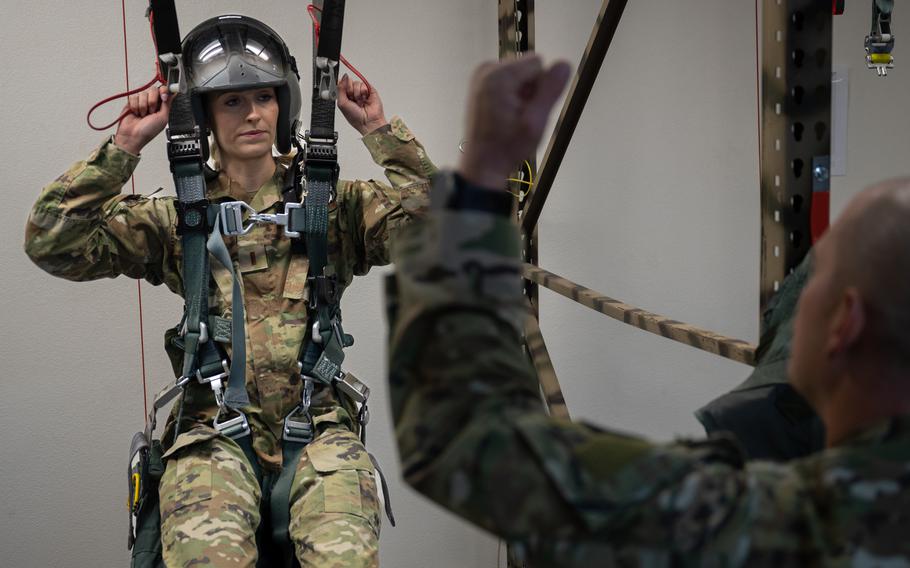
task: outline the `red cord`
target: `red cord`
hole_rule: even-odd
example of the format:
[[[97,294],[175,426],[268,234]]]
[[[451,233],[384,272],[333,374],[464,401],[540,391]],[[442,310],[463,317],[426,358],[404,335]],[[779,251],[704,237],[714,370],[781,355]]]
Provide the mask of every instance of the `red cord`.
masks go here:
[[[148,421],[148,401],[144,338],[144,325],[141,281],[137,280],[138,311],[139,323],[140,345],[140,358],[143,396],[144,420]],[[130,89],[129,78],[129,70],[128,47],[126,25],[125,0],[121,0],[125,73],[125,84],[128,93]],[[130,179],[132,188],[132,194],[136,195],[135,177],[131,175]]]
[[[312,3],[306,8],[311,18],[316,39],[316,44],[318,47],[318,40],[320,32],[320,25],[315,13],[322,11]],[[340,59],[343,64],[362,81],[367,88],[369,93],[373,92],[372,86],[368,80],[340,53]]]
[[[91,107],[86,116],[86,121],[89,127],[97,131],[107,130],[120,122],[120,121],[132,112],[128,109],[124,110],[113,122],[103,126],[97,126],[92,123],[91,117],[95,110],[109,102],[141,92],[151,87],[157,82],[166,83],[166,78],[163,77],[159,63],[156,56],[155,65],[155,76],[148,83],[136,89],[130,90],[127,76],[127,89],[125,92],[116,94],[108,97],[100,101]],[[149,21],[153,44],[155,45],[155,53],[157,53],[157,45],[154,34],[153,21],[154,13],[149,13]],[[123,26],[124,42],[126,41],[125,7],[124,6]],[[124,51],[126,52],[126,46],[124,43]]]

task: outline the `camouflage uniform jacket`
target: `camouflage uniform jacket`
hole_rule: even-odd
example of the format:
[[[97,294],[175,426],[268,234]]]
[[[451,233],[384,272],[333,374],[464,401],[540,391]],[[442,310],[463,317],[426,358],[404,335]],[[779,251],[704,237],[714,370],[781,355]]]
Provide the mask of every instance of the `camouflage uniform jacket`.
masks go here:
[[[84,161],[79,162],[43,190],[30,215],[26,232],[25,251],[39,267],[56,276],[78,281],[125,275],[146,280],[155,285],[163,283],[173,292],[183,294],[181,241],[176,232],[175,198],[122,195],[120,191],[140,160],[107,140]],[[307,258],[291,252],[291,243],[278,226],[259,224],[245,236],[224,238],[241,278],[246,315],[248,416],[254,435],[254,448],[265,466],[275,468],[281,465],[281,421],[301,400],[301,381],[295,364],[307,329]],[[389,263],[389,242],[399,228],[425,207],[428,178],[436,170],[425,151],[400,118],[394,118],[390,125],[362,138],[377,164],[383,166],[392,186],[374,181],[339,181],[337,198],[331,206],[329,237],[330,268],[334,268],[342,290],[352,282],[352,276],[365,274],[371,266]],[[186,393],[183,433],[214,417],[215,404],[210,388],[193,383]],[[216,262],[211,262],[215,284],[210,297],[210,314],[230,318],[232,283],[230,273]],[[277,167],[275,176],[255,193],[249,203],[258,212],[277,213],[281,205],[281,188],[285,167]],[[351,422],[328,388],[314,395],[314,421]],[[208,196],[213,202],[240,199],[231,195],[231,180],[224,173],[208,184]]]
[[[896,418],[859,434],[841,446],[789,464],[744,461],[737,447],[726,439],[660,444],[586,424],[551,418],[545,412],[534,371],[521,347],[522,321],[527,315],[522,300],[518,237],[506,207],[500,212],[448,208],[451,184],[441,175],[431,193],[431,209],[426,219],[403,230],[393,250],[396,274],[388,278],[388,313],[392,322],[389,369],[393,414],[404,476],[413,487],[461,516],[505,538],[535,566],[856,566],[910,566],[910,416]]]

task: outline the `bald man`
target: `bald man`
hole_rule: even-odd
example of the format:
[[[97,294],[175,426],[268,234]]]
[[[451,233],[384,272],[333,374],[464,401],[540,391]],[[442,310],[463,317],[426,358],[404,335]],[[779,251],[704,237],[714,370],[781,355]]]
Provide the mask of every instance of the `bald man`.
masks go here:
[[[549,417],[542,406],[535,374],[521,348],[523,318],[518,237],[510,217],[511,199],[501,187],[512,166],[538,144],[548,114],[568,76],[564,64],[546,68],[538,58],[525,58],[513,63],[483,66],[475,76],[468,117],[468,149],[457,171],[440,174],[431,193],[432,212],[425,221],[411,225],[396,249],[397,273],[390,278],[391,351],[390,382],[396,431],[405,478],[416,489],[461,516],[508,540],[533,566],[889,566],[910,566],[910,333],[910,179],[892,180],[860,193],[815,249],[814,269],[801,296],[789,372],[794,385],[826,422],[826,451],[788,464],[745,461],[735,445],[724,439],[655,444],[638,437]]]

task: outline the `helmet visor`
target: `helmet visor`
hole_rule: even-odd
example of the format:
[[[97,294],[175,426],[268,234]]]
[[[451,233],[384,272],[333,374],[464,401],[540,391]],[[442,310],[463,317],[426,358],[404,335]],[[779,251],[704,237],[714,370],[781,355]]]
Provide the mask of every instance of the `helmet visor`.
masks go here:
[[[198,92],[237,90],[262,86],[279,86],[286,82],[290,65],[283,45],[270,29],[258,26],[249,21],[227,15],[216,20],[209,26],[190,38],[183,50],[185,67],[191,90]]]

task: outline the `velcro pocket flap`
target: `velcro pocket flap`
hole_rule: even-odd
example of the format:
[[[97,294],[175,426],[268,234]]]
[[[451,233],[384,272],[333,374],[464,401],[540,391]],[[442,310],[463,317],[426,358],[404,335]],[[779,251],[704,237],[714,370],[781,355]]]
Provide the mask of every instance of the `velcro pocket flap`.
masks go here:
[[[214,429],[204,425],[200,425],[188,431],[180,434],[174,444],[161,456],[164,461],[184,448],[188,447],[195,444],[215,438],[220,434]]]
[[[374,467],[365,449],[354,434],[347,430],[339,430],[327,433],[306,447],[306,452],[314,468],[321,473],[325,473],[343,470],[362,470],[372,472]]]

